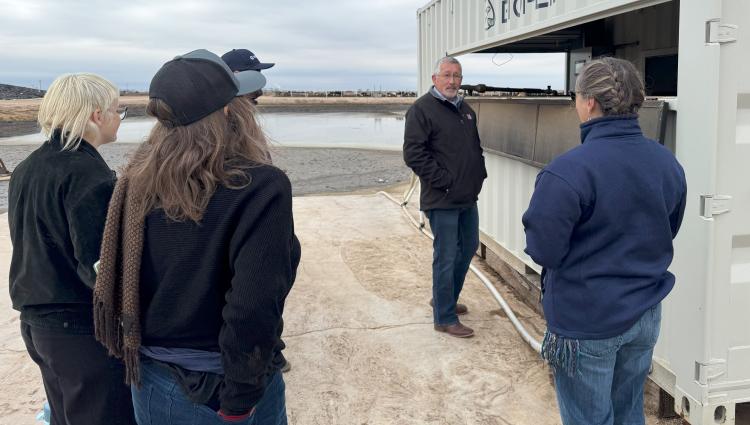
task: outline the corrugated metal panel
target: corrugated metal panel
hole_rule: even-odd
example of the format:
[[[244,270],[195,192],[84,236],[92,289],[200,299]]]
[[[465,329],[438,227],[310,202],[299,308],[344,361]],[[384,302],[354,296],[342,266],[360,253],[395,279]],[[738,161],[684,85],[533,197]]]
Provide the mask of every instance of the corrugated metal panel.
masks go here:
[[[480,222],[480,230],[497,242],[504,248],[528,266],[541,273],[541,268],[534,263],[523,251],[525,247],[525,236],[521,218],[528,206],[534,186],[535,181],[539,168],[502,156],[486,152],[485,158],[488,175],[480,194],[478,203]]]
[[[468,97],[464,99],[476,111],[478,128],[482,146],[486,152],[509,156],[513,159],[535,166],[542,167],[561,154],[580,144],[580,131],[577,113],[568,100],[560,98],[512,98]],[[651,139],[664,143],[666,130],[665,125],[668,107],[666,102],[661,100],[646,100],[639,111],[639,122],[644,134]]]
[[[420,39],[419,93],[424,93],[430,88],[432,71],[435,61],[447,54],[457,55],[508,43],[586,22],[669,1],[665,0],[537,0],[531,2],[520,0],[434,0],[418,11],[420,19]],[[494,15],[494,22],[489,20]]]

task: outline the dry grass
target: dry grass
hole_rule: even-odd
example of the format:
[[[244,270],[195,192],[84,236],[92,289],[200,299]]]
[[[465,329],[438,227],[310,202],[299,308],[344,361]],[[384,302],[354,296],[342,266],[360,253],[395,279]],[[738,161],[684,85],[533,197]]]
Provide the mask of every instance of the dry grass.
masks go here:
[[[0,121],[36,121],[38,110],[41,99],[37,98],[35,99],[1,100],[0,101]]]
[[[264,106],[305,105],[321,105],[410,105],[416,98],[392,97],[369,98],[365,97],[280,97],[264,96],[259,99],[259,105]],[[38,109],[41,102],[40,98],[32,99],[0,100],[0,121],[33,121],[37,120]],[[148,102],[148,96],[144,95],[137,96],[124,96],[119,99],[122,106],[145,106]]]

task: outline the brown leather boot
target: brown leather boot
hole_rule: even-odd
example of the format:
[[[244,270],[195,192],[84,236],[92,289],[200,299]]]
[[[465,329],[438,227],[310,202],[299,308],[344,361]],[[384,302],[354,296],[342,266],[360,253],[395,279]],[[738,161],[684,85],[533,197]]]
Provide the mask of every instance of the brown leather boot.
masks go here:
[[[456,305],[456,314],[459,315],[464,315],[468,313],[468,309],[466,305],[458,303]],[[432,298],[429,303],[430,307],[434,307],[433,300]]]
[[[434,329],[440,332],[444,332],[454,337],[461,338],[468,338],[474,336],[474,331],[470,328],[458,322],[458,323],[452,325],[444,326],[438,325],[434,325]]]

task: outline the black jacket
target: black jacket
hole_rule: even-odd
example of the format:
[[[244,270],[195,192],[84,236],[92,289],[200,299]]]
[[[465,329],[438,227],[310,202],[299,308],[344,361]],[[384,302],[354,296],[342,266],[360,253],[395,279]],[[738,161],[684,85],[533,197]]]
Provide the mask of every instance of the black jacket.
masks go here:
[[[476,113],[463,101],[458,109],[450,102],[438,99],[428,92],[415,101],[406,114],[406,119],[403,152],[405,162],[421,180],[420,210],[459,208],[470,206],[477,201],[484,180],[487,176],[484,159],[477,128]]]
[[[51,316],[47,313],[69,312],[79,314],[82,320],[91,320],[92,308],[92,290],[96,278],[93,264],[98,260],[107,207],[115,184],[115,175],[94,147],[83,140],[76,151],[62,151],[60,137],[55,135],[32,153],[16,167],[9,183],[9,226],[13,250],[10,269],[10,295],[14,308],[22,312],[22,318],[29,316]]]
[[[199,224],[192,221],[177,222],[167,218],[162,210],[155,210],[146,217],[140,284],[142,345],[187,348],[221,352],[225,375],[219,397],[222,410],[228,413],[245,413],[262,397],[270,375],[275,372],[274,359],[281,351],[281,320],[286,297],[294,282],[300,257],[300,245],[294,234],[291,185],[286,175],[274,166],[259,166],[250,169],[251,183],[242,189],[229,189],[220,185],[212,197]]]

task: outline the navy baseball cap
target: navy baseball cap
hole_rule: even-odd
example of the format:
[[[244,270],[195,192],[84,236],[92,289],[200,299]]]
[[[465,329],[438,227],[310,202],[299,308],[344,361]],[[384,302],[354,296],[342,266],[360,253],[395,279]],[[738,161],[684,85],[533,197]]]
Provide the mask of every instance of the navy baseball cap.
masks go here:
[[[234,49],[224,54],[221,58],[226,62],[226,63],[232,71],[245,71],[249,70],[258,71],[272,67],[276,64],[274,63],[261,63],[254,53],[246,49]]]
[[[149,98],[160,99],[170,107],[174,115],[174,124],[182,126],[195,122],[226,106],[234,97],[252,93],[265,87],[266,79],[261,73],[249,71],[234,73],[220,57],[213,53],[204,49],[200,49],[176,57],[163,65],[152,79],[149,90]]]

